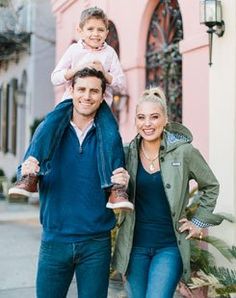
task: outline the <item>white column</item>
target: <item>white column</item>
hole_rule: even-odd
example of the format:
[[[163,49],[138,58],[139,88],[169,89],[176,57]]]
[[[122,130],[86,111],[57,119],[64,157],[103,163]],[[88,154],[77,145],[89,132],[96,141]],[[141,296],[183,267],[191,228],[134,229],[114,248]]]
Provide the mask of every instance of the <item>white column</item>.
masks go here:
[[[223,12],[223,18],[225,22],[225,32],[224,36],[220,38],[214,35],[213,40],[213,55],[212,60],[213,64],[210,69],[209,90],[209,162],[220,183],[220,196],[217,203],[216,212],[227,212],[236,216],[236,126],[236,0],[222,0]],[[235,225],[224,223],[220,226],[213,229],[215,235],[225,240],[231,245],[236,243],[236,230]]]

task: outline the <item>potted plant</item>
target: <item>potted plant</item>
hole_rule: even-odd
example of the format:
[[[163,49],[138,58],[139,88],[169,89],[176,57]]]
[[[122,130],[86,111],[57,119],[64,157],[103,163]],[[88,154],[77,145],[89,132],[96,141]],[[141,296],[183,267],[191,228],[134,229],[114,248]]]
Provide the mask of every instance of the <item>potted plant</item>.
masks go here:
[[[177,290],[183,298],[189,298],[222,297],[230,297],[229,293],[236,293],[236,271],[221,267],[220,268],[216,267],[214,255],[206,249],[206,245],[211,245],[218,250],[218,252],[230,262],[234,259],[236,259],[236,248],[228,246],[224,241],[216,237],[207,235],[202,238],[203,239],[195,238],[191,240],[191,281],[187,284],[180,282]],[[190,204],[186,210],[187,218],[191,219],[196,210],[199,206],[199,199],[200,195],[195,188],[190,194]],[[230,215],[226,214],[221,214],[222,218],[230,222],[234,222],[234,218]]]

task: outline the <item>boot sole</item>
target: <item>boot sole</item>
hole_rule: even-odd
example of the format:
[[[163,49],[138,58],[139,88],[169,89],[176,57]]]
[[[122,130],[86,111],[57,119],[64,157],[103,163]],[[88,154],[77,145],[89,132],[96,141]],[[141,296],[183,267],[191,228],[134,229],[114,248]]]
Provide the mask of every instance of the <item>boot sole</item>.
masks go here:
[[[38,193],[36,192],[30,192],[23,189],[15,188],[11,188],[10,190],[9,188],[8,195],[13,198],[17,198],[28,197],[32,195],[36,195]]]
[[[108,202],[106,205],[106,208],[113,209],[120,209],[124,208],[125,209],[134,210],[134,205],[130,202],[124,202],[112,203]]]

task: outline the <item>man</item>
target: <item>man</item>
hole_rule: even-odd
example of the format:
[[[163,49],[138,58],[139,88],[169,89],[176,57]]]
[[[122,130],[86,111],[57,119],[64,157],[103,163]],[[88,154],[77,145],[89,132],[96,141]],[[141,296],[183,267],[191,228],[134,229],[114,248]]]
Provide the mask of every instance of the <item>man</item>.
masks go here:
[[[50,170],[46,175],[40,176],[40,220],[43,226],[42,240],[39,257],[37,280],[37,298],[55,298],[66,297],[67,292],[74,274],[76,275],[78,298],[89,298],[93,297],[106,298],[107,296],[111,250],[110,239],[110,230],[115,226],[115,218],[112,210],[106,208],[107,194],[101,187],[97,158],[97,141],[96,127],[94,123],[94,118],[103,100],[106,83],[103,73],[92,68],[86,68],[76,73],[72,81],[72,91],[73,109],[71,122],[66,129],[52,159]],[[26,175],[31,171],[39,172],[39,165],[29,158],[22,165],[21,174]]]

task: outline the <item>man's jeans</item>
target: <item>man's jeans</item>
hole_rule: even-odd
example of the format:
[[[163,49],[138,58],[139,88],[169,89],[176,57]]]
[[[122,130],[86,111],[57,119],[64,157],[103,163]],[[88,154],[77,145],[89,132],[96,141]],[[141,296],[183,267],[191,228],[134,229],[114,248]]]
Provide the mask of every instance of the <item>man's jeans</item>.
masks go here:
[[[126,285],[129,298],[172,298],[174,294],[177,285],[181,277],[183,269],[182,261],[178,247],[169,247],[161,249],[146,248],[140,247],[133,247],[131,254],[127,275],[127,281]]]
[[[65,298],[74,274],[75,273],[79,298],[90,298],[92,297],[107,298],[108,287],[110,266],[111,246],[110,241],[110,237],[99,237],[91,240],[74,243],[42,242],[41,244],[39,257],[37,279],[37,298]]]
[[[103,101],[97,112],[94,121],[96,126],[97,146],[97,155],[98,169],[101,182],[101,187],[105,188],[113,186],[111,182],[112,171],[119,167],[124,167],[125,164],[124,159],[124,154],[122,142],[118,129],[118,125],[109,107],[105,101]],[[45,175],[50,169],[50,161],[52,160],[55,151],[58,147],[65,131],[69,124],[72,116],[73,108],[72,99],[67,99],[57,105],[55,109],[47,115],[43,122],[37,127],[30,145],[25,155],[24,160],[28,158],[30,155],[34,157],[39,161],[40,167],[40,175]]]

